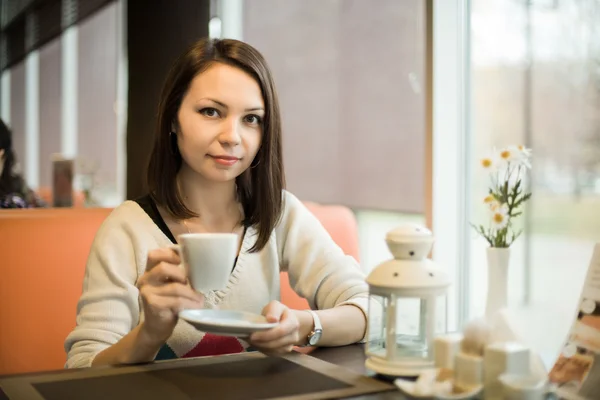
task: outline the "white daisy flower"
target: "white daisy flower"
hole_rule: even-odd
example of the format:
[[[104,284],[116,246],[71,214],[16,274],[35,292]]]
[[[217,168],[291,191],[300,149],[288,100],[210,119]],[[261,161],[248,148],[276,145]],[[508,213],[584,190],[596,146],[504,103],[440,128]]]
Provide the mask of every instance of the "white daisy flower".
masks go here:
[[[531,156],[531,150],[522,145],[517,146],[511,146],[506,150],[510,152],[512,158],[510,162],[514,165],[522,166],[529,169],[532,167],[529,161],[529,157]]]
[[[517,147],[508,147],[499,151],[498,157],[502,164],[506,164],[516,162],[520,160],[520,154],[516,148]]]
[[[529,160],[531,156],[532,152],[532,150],[522,145],[520,145],[516,147],[520,154],[520,164],[526,168],[531,170],[531,164]]]
[[[503,229],[508,225],[509,218],[508,213],[508,207],[505,203],[499,206],[499,207],[492,211],[492,215],[491,222],[492,228],[495,232]]]
[[[517,150],[522,154],[520,155],[527,158],[531,156],[532,152],[533,151],[529,148],[527,148],[523,145],[518,145],[517,148]]]
[[[494,196],[490,194],[491,195],[486,196],[483,201],[489,208],[492,211],[500,207],[500,203],[496,200]]]
[[[496,159],[492,157],[485,157],[480,160],[480,165],[486,170],[490,172],[495,171],[498,167],[498,163]]]

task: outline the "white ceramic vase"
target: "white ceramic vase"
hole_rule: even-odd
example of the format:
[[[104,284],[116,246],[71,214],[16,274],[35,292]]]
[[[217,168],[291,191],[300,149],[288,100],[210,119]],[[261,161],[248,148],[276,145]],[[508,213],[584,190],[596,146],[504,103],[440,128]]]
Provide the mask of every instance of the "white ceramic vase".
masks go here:
[[[510,248],[501,248],[489,247],[487,251],[488,277],[488,290],[486,306],[486,317],[491,318],[497,314],[502,309],[507,307],[508,301],[508,273],[510,257]]]

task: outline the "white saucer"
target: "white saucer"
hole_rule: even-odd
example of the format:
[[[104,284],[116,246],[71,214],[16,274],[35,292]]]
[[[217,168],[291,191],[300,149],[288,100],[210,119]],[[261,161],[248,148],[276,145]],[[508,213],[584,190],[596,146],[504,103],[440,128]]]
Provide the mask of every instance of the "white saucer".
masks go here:
[[[247,312],[228,310],[194,309],[180,311],[179,317],[191,324],[197,329],[206,332],[225,336],[246,337],[255,332],[269,329],[278,325],[278,323],[269,323],[264,316]]]
[[[483,389],[483,385],[478,385],[471,388],[467,392],[452,394],[442,392],[443,388],[439,386],[439,382],[434,383],[432,382],[430,386],[430,392],[425,394],[420,394],[416,392],[416,382],[399,378],[394,381],[394,384],[405,394],[415,399],[440,400],[469,400],[478,398]]]

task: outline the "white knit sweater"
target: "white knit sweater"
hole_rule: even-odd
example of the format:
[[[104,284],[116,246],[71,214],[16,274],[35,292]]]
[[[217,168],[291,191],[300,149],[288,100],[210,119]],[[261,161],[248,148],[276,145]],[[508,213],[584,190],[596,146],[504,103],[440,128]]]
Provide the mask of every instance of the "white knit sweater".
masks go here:
[[[292,194],[284,191],[284,208],[281,220],[267,244],[259,253],[249,253],[257,234],[251,227],[247,230],[237,262],[226,289],[209,293],[205,306],[259,313],[268,302],[280,299],[279,271],[288,271],[292,288],[301,296],[307,299],[312,309],[326,309],[345,304],[356,304],[367,316],[368,290],[364,275],[354,258],[343,253],[313,214]],[[143,318],[136,281],[145,272],[147,255],[150,250],[171,245],[170,240],[136,202],[127,201],[113,211],[104,222],[97,233],[87,262],[82,295],[78,303],[76,327],[66,338],[67,368],[90,366],[96,354],[117,342],[134,328]],[[177,357],[188,355],[206,335],[180,319],[167,344]]]

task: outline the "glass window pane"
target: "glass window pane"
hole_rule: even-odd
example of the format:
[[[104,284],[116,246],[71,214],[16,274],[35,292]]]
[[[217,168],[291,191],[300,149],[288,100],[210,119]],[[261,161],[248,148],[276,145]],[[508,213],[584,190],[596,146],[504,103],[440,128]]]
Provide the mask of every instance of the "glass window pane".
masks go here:
[[[526,138],[525,125],[525,75],[524,70],[526,63],[523,33],[525,29],[525,9],[522,3],[499,0],[485,0],[473,3],[471,40],[473,108],[472,112],[473,128],[473,144],[474,166],[471,178],[471,202],[473,206],[470,222],[487,228],[490,222],[489,213],[483,202],[488,193],[490,177],[487,171],[480,167],[479,159],[491,155],[494,148],[499,149],[505,146],[523,144]],[[474,233],[474,241],[471,245],[470,296],[471,315],[483,315],[485,311],[487,288],[487,269],[486,252],[487,242],[480,236]],[[522,239],[511,248],[510,304],[519,304],[523,300],[524,290],[525,251]]]
[[[289,1],[271,0],[243,1],[243,39],[263,53],[272,68],[278,91],[284,123],[284,155],[288,187],[301,198],[326,203],[340,203],[359,209],[371,209],[421,214],[425,208],[424,190],[425,118],[424,77],[425,55],[425,2],[418,0],[379,0],[375,2],[364,1],[316,0]]]
[[[600,50],[600,2],[596,0],[521,2],[508,2],[501,0],[485,0],[472,3],[472,71],[474,144],[475,154],[482,156],[494,147],[526,143],[534,150],[529,183],[533,196],[515,227],[524,227],[525,232],[511,248],[509,279],[509,306],[520,335],[550,364],[566,339],[594,245],[600,238],[600,121],[597,110],[600,106],[600,71],[598,61]],[[477,238],[472,244],[471,281],[471,316],[482,315],[485,307],[487,277],[484,240]],[[473,205],[481,204],[488,185],[488,176],[478,168],[472,177]],[[481,221],[485,219],[485,207],[476,207],[472,220]],[[556,328],[547,330],[550,323]]]
[[[111,203],[117,195],[117,118],[115,110],[117,98],[117,79],[119,42],[118,37],[117,22],[119,2],[113,2],[80,23],[78,37],[78,163],[78,173],[95,174],[93,193],[96,201],[101,204]],[[81,189],[83,181],[78,183]]]
[[[39,175],[41,188],[49,189],[52,185],[52,169],[51,158],[52,154],[61,153],[62,105],[62,93],[61,80],[62,72],[61,68],[62,54],[62,46],[61,39],[57,38],[43,46],[40,50],[40,70],[39,83],[40,87],[39,100],[40,123],[39,130],[40,135],[39,160]]]
[[[572,322],[579,298],[581,288],[594,246],[600,239],[600,188],[598,184],[600,175],[600,120],[598,112],[600,108],[600,2],[596,0],[563,0],[545,8],[534,4],[530,7],[530,42],[531,71],[529,109],[531,124],[531,143],[534,153],[531,187],[533,195],[530,205],[525,211],[529,213],[529,237],[525,243],[529,254],[526,306],[519,311],[525,328],[531,333],[530,339],[537,344],[547,360],[552,360],[566,338],[566,334]],[[540,327],[553,320],[559,328],[546,332]]]

